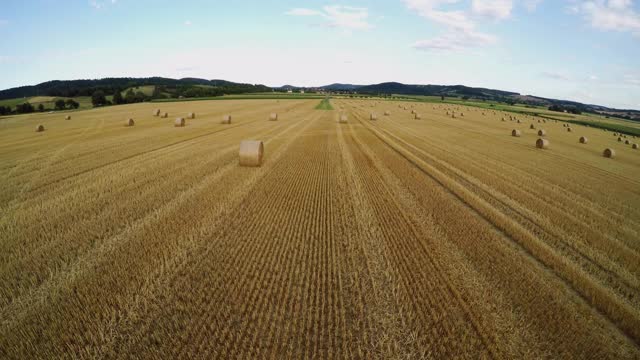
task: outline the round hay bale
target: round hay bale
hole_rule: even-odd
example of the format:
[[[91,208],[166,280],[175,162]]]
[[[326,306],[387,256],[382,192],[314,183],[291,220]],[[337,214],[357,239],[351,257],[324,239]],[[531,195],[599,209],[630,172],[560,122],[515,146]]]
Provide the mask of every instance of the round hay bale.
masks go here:
[[[611,158],[615,157],[615,152],[614,150],[610,148],[606,148],[603,152],[603,156],[607,158]]]
[[[240,145],[239,154],[239,162],[240,166],[253,167],[257,167],[261,166],[263,157],[264,150],[264,146],[262,141],[256,140],[243,140]]]
[[[166,112],[162,114],[161,118],[168,118],[168,113]]]
[[[622,137],[618,137],[617,141],[620,142],[622,142]]]
[[[507,121],[506,120],[504,117],[500,120],[503,122]]]
[[[630,141],[629,140],[625,140],[625,144],[628,145],[630,144]]]
[[[390,112],[389,111],[385,111],[384,114],[384,116],[390,116]]]
[[[517,123],[519,123],[520,125],[521,122],[518,118]]]
[[[538,136],[544,137],[545,135],[546,137],[546,131],[544,129],[540,129],[538,132]]]
[[[539,138],[536,142],[536,147],[540,149],[548,149],[549,145],[549,141],[547,139]]]
[[[155,117],[159,116],[161,111],[159,110],[161,109],[155,109],[153,112],[153,116],[157,116]]]
[[[194,119],[196,118],[196,114],[192,112],[188,114],[187,118],[190,119]]]
[[[175,123],[174,121],[174,126],[177,127],[184,127],[186,123],[184,118],[176,118]]]
[[[371,113],[370,116],[370,120],[377,120],[377,115],[375,113]]]
[[[421,119],[421,115],[416,112],[414,117],[416,120],[420,120]]]
[[[37,126],[36,131],[37,132],[41,132],[45,131],[45,129],[44,125],[41,124]]]
[[[271,113],[269,119],[271,121],[277,121],[278,119],[278,114],[276,113]]]
[[[133,126],[135,125],[135,121],[131,118],[130,118],[126,120],[125,125],[126,126]]]
[[[223,119],[221,123],[224,124],[231,124],[232,118],[232,116],[228,114],[223,116]]]
[[[511,133],[513,137],[520,137],[521,135],[521,131],[516,129],[513,129]]]
[[[71,116],[70,115],[66,115],[68,116],[65,116],[65,120],[71,120]]]
[[[346,114],[342,114],[339,119],[339,122],[342,123],[347,123],[348,121],[348,116]]]
[[[530,129],[535,129],[535,128],[534,124],[531,124],[530,127]]]
[[[632,145],[632,149],[638,149],[638,144],[637,143],[633,143]]]
[[[579,142],[582,144],[587,144],[588,142],[588,138],[584,137],[586,136],[581,136],[583,137],[580,137]]]
[[[571,127],[567,127],[567,132],[572,132],[572,128]]]
[[[619,135],[617,134],[619,133],[614,132],[613,135],[614,137]]]

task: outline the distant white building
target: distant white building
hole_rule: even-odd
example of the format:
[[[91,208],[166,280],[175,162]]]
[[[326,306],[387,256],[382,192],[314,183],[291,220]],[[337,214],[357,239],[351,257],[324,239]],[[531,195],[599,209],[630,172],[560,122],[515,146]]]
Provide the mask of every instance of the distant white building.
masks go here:
[[[306,92],[304,90],[300,90],[300,93],[303,94]]]
[[[293,90],[289,89],[288,91],[287,89],[287,93],[293,93]]]

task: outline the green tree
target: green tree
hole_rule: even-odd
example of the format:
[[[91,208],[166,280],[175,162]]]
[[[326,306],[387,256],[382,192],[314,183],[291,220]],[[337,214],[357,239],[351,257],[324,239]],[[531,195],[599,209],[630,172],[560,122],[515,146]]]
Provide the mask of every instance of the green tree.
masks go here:
[[[147,98],[147,97],[143,92],[139,91],[135,93],[135,102],[144,102]]]
[[[116,89],[116,90],[114,93],[112,101],[114,104],[119,105],[125,103],[124,97],[123,99],[120,89]]]
[[[72,99],[67,99],[65,103],[66,107],[70,109],[76,109],[79,107],[79,103]]]
[[[159,86],[155,86],[151,97],[154,99],[162,98],[163,97],[161,87]]]
[[[44,106],[43,104],[39,104],[38,107],[38,111],[40,112],[44,112],[45,110]]]
[[[26,103],[20,104],[16,106],[16,112],[19,113],[31,113],[35,111],[34,106],[31,104],[27,102]]]
[[[126,93],[124,99],[127,104],[130,104],[135,102],[135,94],[132,89],[129,89]]]
[[[104,106],[107,103],[105,93],[101,90],[96,90],[92,95],[92,103],[94,107]]]
[[[59,99],[55,101],[55,109],[58,110],[64,110],[65,108],[65,100],[63,99]]]

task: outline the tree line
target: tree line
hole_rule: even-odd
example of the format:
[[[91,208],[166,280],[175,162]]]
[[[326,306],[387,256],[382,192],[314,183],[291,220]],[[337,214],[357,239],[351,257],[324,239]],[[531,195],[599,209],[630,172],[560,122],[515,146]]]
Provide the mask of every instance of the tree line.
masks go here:
[[[28,102],[24,102],[24,103],[16,105],[15,109],[13,109],[9,106],[0,106],[0,116],[14,114],[24,114],[36,112],[43,112],[47,110],[42,102],[36,106]],[[57,99],[54,104],[54,110],[64,110],[75,109],[79,108],[80,104],[73,99]]]

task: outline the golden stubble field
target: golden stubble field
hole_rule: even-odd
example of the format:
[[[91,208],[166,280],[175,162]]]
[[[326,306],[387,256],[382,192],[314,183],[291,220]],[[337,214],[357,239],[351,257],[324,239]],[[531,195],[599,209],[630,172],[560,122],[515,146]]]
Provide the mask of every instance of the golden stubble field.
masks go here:
[[[510,122],[509,114],[442,104],[333,100],[334,111],[313,110],[319,100],[230,100],[120,106],[72,113],[71,121],[59,113],[0,118],[0,358],[344,358],[360,359],[383,358],[640,358],[640,151],[620,142],[610,132],[574,125],[569,133],[562,123],[522,116]],[[266,152],[262,168],[238,167],[238,146],[242,139],[263,139]],[[537,130],[546,129],[549,149],[536,149]],[[184,128],[175,128],[174,119],[195,112]],[[156,107],[169,113],[167,120],[151,116]],[[613,160],[601,156],[607,146],[617,151]],[[219,124],[226,113],[234,115],[231,125]],[[512,129],[521,129],[522,137],[511,137]],[[338,123],[341,113],[348,115],[348,123]],[[123,126],[129,117],[136,121],[133,127]],[[272,112],[278,113],[278,121],[267,121]],[[37,124],[44,124],[45,132],[36,133]],[[422,116],[418,121],[409,111],[413,109]],[[581,135],[590,140],[580,145]]]

